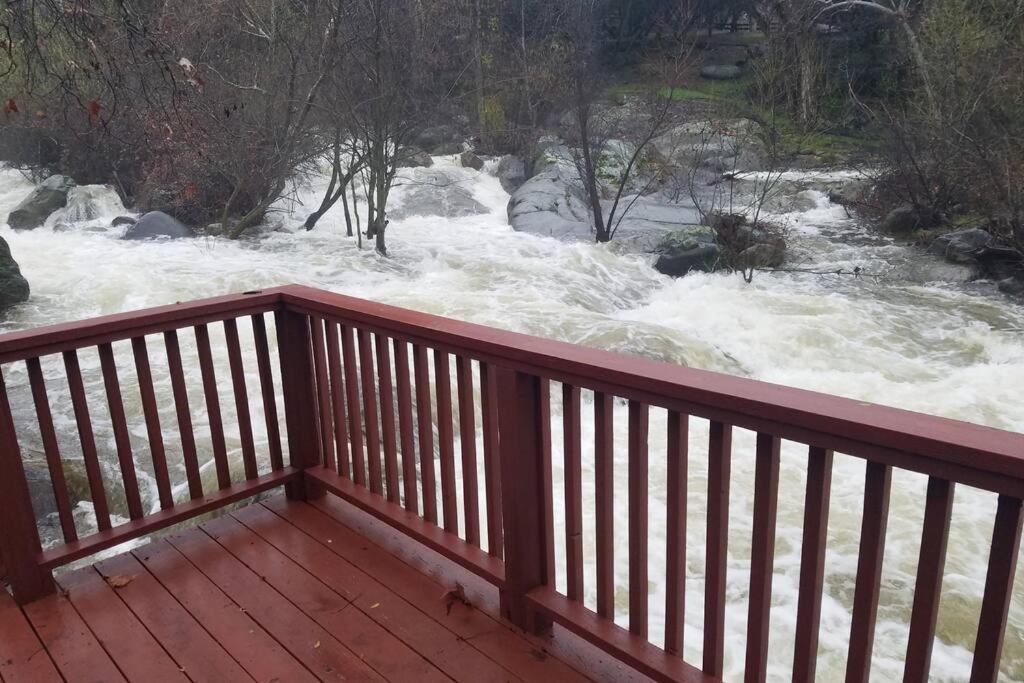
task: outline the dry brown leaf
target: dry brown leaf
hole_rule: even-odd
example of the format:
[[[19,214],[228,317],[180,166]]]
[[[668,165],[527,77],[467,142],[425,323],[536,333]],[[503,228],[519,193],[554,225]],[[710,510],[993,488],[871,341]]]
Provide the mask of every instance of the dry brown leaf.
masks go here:
[[[107,577],[106,581],[113,589],[122,588],[130,584],[134,580],[135,576],[116,575],[118,576]]]

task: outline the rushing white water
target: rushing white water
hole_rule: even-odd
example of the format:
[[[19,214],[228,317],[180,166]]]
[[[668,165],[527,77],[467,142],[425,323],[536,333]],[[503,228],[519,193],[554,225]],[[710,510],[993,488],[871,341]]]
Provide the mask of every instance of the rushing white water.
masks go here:
[[[74,230],[60,231],[56,219],[37,230],[18,233],[0,227],[32,288],[32,301],[6,313],[1,328],[11,330],[207,296],[296,282],[480,323],[1024,432],[1024,310],[985,284],[956,285],[928,282],[931,258],[862,231],[820,192],[806,191],[797,196],[802,209],[780,216],[791,224],[794,261],[814,272],[861,266],[866,274],[859,278],[800,273],[759,274],[750,285],[733,275],[693,275],[675,281],[655,273],[646,256],[618,253],[616,247],[565,243],[511,231],[506,220],[507,195],[493,177],[440,161],[445,170],[462,181],[491,213],[458,219],[416,217],[392,222],[387,234],[392,257],[383,259],[345,237],[339,209],[327,215],[314,232],[296,231],[309,209],[288,202],[270,220],[283,230],[242,242],[210,239],[142,243],[118,241],[119,229],[104,229],[119,207],[111,201],[98,218],[73,223]],[[957,490],[932,670],[935,680],[965,680],[969,674],[996,497],[962,487]],[[895,475],[873,667],[878,681],[901,677],[923,516],[925,477],[899,472]],[[821,680],[841,679],[845,664],[863,497],[863,462],[837,455],[829,527],[819,669]],[[792,661],[807,448],[786,443],[783,450],[769,664],[772,679],[785,680]],[[753,469],[753,434],[736,434],[730,516],[726,667],[729,680],[742,677],[749,567]],[[707,424],[694,420],[690,445],[686,659],[700,662],[703,594]],[[664,609],[664,413],[651,411],[651,636],[660,643]],[[1024,680],[1024,592],[1019,583],[1009,617],[1003,667],[1005,680]],[[626,548],[625,407],[616,406],[617,514],[616,548]],[[0,170],[0,216],[4,216],[32,187],[16,173]],[[628,569],[622,552],[617,559],[618,614],[625,614]],[[593,515],[585,501],[584,556],[593,558]],[[561,433],[554,422],[556,493],[561,486]],[[584,497],[593,491],[592,452],[584,453]],[[589,604],[594,605],[594,567],[590,563],[586,578]],[[298,193],[308,206],[316,200],[319,183]],[[592,426],[584,420],[584,444],[592,443]],[[556,519],[562,519],[561,497],[556,495]]]

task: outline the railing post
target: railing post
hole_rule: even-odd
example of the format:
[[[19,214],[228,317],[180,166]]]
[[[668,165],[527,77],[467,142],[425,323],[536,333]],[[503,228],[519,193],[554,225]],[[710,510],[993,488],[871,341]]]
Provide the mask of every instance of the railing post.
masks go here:
[[[281,369],[290,466],[303,470],[321,464],[319,428],[316,412],[318,405],[316,400],[309,318],[305,315],[285,308],[276,312],[276,321]],[[287,486],[286,491],[289,498],[299,500],[322,495],[322,490],[311,486],[308,480],[303,477]]]
[[[550,631],[551,622],[530,607],[525,597],[532,588],[547,585],[554,579],[548,575],[546,529],[553,521],[546,518],[544,499],[544,446],[542,440],[541,389],[546,385],[537,377],[502,368],[496,368],[499,424],[499,444],[504,534],[505,583],[501,595],[501,610],[504,617],[529,633],[540,635]]]
[[[5,574],[10,583],[15,600],[20,604],[27,604],[53,592],[55,588],[51,573],[39,566],[37,558],[41,550],[40,542],[20,449],[17,440],[4,380],[0,374],[0,520],[0,579]]]

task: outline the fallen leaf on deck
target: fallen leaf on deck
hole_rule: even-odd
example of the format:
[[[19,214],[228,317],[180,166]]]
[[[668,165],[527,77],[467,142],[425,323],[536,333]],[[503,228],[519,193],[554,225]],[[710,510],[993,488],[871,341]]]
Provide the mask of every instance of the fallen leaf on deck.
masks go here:
[[[134,580],[135,576],[129,576],[119,575],[117,576],[107,577],[106,581],[108,585],[115,589],[124,587],[130,584]]]

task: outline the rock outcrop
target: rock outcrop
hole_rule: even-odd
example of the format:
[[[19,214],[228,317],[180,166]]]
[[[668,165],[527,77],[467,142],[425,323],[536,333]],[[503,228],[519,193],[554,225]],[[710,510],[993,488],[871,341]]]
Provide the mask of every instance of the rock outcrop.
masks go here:
[[[167,214],[158,211],[154,211],[145,214],[136,222],[128,227],[122,239],[128,240],[173,239],[188,238],[196,236],[194,230]]]
[[[27,301],[30,295],[30,289],[29,284],[22,274],[18,265],[12,256],[8,243],[0,237],[0,308],[4,308]]]
[[[397,168],[425,168],[433,166],[434,162],[429,154],[421,149],[414,147],[406,147],[399,150]]]
[[[434,216],[448,218],[456,218],[487,213],[488,209],[474,198],[470,189],[457,178],[439,169],[427,169],[417,168],[412,171],[410,180],[397,195],[395,204],[389,211],[389,216],[399,221],[412,216]]]
[[[7,217],[7,222],[13,230],[29,230],[37,228],[43,225],[51,214],[66,206],[69,192],[76,186],[71,178],[61,175],[55,175],[48,178],[31,192]]]

